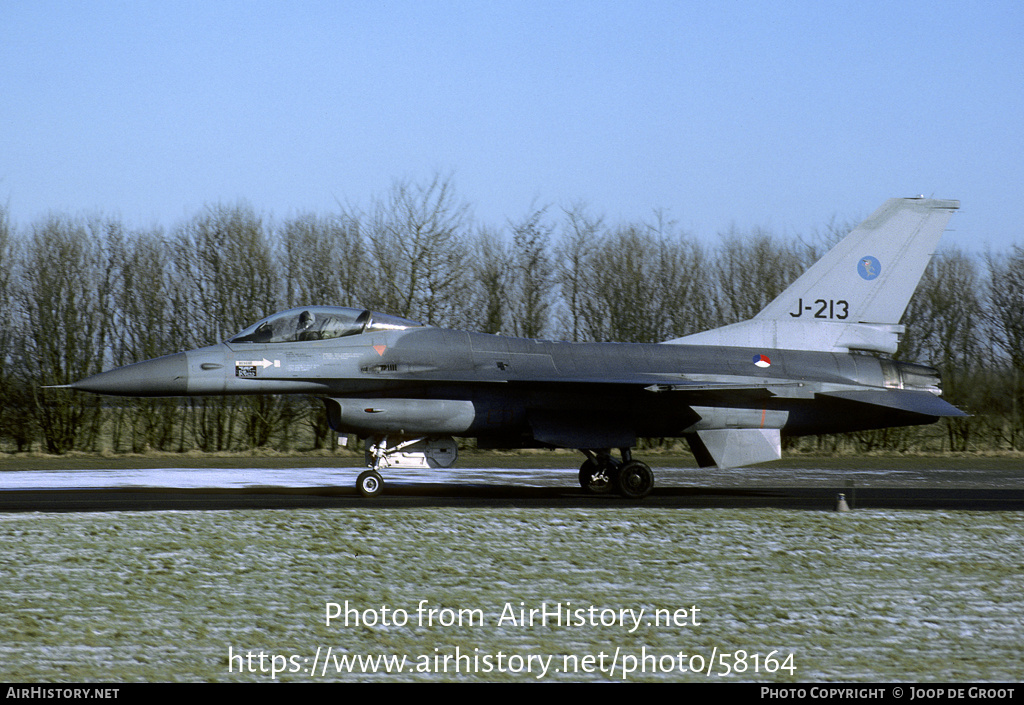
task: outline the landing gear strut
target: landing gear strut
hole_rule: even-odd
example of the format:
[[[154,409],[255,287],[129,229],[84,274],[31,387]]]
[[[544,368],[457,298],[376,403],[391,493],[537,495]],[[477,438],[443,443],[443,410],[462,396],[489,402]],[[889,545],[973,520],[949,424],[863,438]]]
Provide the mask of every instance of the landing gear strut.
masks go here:
[[[633,460],[629,448],[620,449],[621,462],[611,457],[609,450],[580,449],[588,458],[580,467],[579,480],[582,488],[594,494],[604,494],[614,490],[624,497],[631,499],[640,499],[650,493],[654,485],[654,475],[650,467],[641,461]]]

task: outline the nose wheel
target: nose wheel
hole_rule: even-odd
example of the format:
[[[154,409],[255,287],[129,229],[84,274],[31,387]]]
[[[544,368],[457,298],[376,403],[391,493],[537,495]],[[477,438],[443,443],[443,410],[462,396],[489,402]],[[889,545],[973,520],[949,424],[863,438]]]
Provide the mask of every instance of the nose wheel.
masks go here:
[[[363,472],[358,476],[356,485],[359,492],[365,497],[373,497],[379,495],[383,488],[383,480],[380,474],[375,470],[368,470]]]

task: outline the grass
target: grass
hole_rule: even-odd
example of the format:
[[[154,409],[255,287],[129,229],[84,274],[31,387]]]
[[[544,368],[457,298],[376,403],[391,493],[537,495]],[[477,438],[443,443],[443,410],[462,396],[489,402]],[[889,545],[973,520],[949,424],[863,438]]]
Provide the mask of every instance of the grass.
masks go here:
[[[271,656],[282,656],[276,680],[536,681],[542,658],[551,657],[544,680],[785,681],[1017,681],[1024,670],[1024,594],[1018,578],[1024,573],[1023,517],[1011,512],[862,511],[848,514],[785,510],[671,510],[631,507],[614,509],[406,509],[0,515],[0,541],[4,546],[0,659],[0,679],[8,681],[271,681]],[[506,606],[529,608],[568,603],[579,608],[666,610],[699,608],[699,624],[620,626],[497,623]],[[338,655],[404,654],[413,659],[407,672],[307,673],[319,647]],[[610,656],[618,649],[620,656],[647,656],[656,673],[559,672],[567,657]],[[403,608],[410,616],[403,626],[325,624],[326,604],[346,602],[371,615]],[[706,658],[732,653],[727,663],[746,667],[745,673],[711,676],[679,671],[677,654]],[[479,610],[484,623],[421,626],[415,618],[419,602],[439,610]],[[456,651],[479,659],[456,672],[434,673],[434,659]],[[792,653],[795,671],[764,672],[764,656],[773,651],[780,659]],[[484,670],[483,656],[494,656],[505,654],[505,670]],[[231,655],[253,654],[255,671],[238,672],[245,659],[228,660]]]

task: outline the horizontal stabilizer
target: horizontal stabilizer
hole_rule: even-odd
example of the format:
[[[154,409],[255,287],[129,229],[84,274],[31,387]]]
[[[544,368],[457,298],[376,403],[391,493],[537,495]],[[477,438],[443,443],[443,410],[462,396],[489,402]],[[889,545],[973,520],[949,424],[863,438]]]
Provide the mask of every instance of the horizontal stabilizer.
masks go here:
[[[968,415],[934,394],[924,391],[885,389],[862,389],[822,393],[822,396],[843,399],[854,402],[879,406],[934,417],[963,417]]]
[[[778,429],[720,429],[702,430],[686,436],[699,466],[704,467],[734,468],[762,462],[774,461],[781,459],[781,435]]]

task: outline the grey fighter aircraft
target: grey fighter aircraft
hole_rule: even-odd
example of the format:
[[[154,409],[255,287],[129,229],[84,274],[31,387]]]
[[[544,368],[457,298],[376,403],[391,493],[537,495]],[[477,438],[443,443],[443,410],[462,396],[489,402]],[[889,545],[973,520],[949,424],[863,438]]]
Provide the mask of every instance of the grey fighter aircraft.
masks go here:
[[[367,470],[356,480],[360,493],[371,497],[383,489],[382,470],[413,466],[450,467],[457,457],[456,437],[475,437],[486,448],[559,447],[580,449],[586,457],[578,474],[582,488],[595,493],[614,491],[628,498],[642,498],[654,488],[654,474],[630,452],[640,437],[685,437],[701,466],[736,467],[781,458],[781,437],[930,423],[962,412],[940,398],[940,377],[934,368],[891,359],[903,329],[900,319],[958,202],[920,198],[890,199],[751,320],[657,344],[577,343],[524,339],[439,328],[367,310],[310,305],[269,316],[222,343],[106,371],[69,385],[73,389],[103,394],[134,396],[301,394],[323,397],[331,429],[367,439]]]

